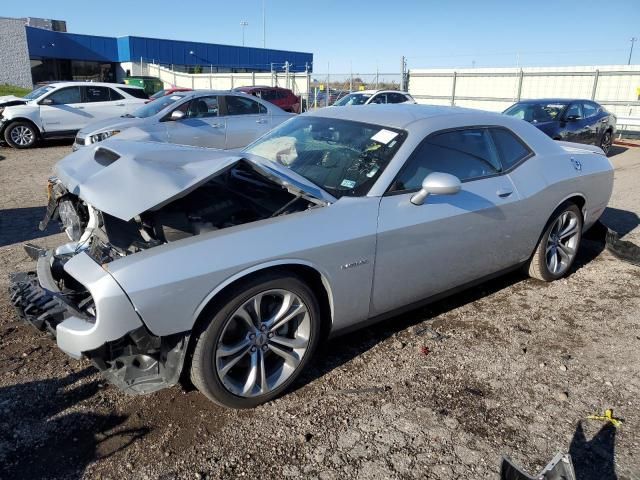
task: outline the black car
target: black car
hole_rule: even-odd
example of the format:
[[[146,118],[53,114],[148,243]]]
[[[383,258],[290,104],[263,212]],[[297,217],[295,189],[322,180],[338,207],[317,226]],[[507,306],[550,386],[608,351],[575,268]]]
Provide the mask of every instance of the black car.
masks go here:
[[[596,102],[589,100],[555,99],[539,99],[518,102],[505,110],[504,114],[520,118],[531,123],[555,140],[559,140],[598,145],[607,155],[613,142],[616,125],[616,117]]]

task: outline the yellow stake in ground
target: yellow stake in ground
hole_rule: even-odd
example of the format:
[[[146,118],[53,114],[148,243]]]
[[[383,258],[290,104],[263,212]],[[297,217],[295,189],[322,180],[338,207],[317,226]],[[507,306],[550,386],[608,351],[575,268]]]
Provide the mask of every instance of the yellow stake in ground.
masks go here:
[[[617,428],[621,426],[624,420],[614,418],[612,409],[606,409],[604,415],[589,415],[587,418],[591,420],[597,420],[601,421],[610,422],[613,426]]]

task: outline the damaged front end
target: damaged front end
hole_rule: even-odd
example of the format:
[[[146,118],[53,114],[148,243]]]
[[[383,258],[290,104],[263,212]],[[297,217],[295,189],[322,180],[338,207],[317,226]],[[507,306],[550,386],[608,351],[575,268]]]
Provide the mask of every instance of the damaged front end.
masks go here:
[[[263,172],[251,162],[238,157],[210,159],[224,154],[192,149],[177,149],[183,161],[168,159],[165,165],[135,151],[140,146],[132,145],[127,156],[103,147],[78,151],[65,159],[56,167],[57,176],[50,179],[47,190],[49,199],[45,216],[39,227],[44,230],[50,222],[57,221],[71,241],[47,252],[32,245],[26,245],[24,250],[38,263],[35,271],[12,274],[10,289],[11,299],[20,317],[38,329],[55,337],[59,348],[73,358],[89,358],[111,383],[130,393],[147,393],[178,383],[190,335],[189,331],[163,336],[153,334],[153,319],[142,319],[127,294],[109,272],[110,264],[131,255],[191,237],[212,233],[224,229],[318,207],[325,204],[285,182],[278,182],[271,172]],[[164,145],[162,151],[145,153],[162,157],[171,148]]]

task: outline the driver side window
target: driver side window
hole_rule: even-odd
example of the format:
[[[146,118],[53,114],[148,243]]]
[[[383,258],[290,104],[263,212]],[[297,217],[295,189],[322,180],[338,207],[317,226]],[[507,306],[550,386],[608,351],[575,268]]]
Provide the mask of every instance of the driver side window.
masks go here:
[[[54,105],[71,104],[81,103],[81,98],[80,87],[68,87],[57,90],[46,98],[52,100]]]
[[[568,118],[572,117],[576,119],[580,119],[583,118],[582,109],[580,104],[578,103],[574,103],[569,106],[565,115],[565,118],[570,119]]]
[[[490,138],[488,130],[484,128],[472,128],[449,131],[430,135],[417,147],[392,185],[391,191],[410,191],[420,189],[422,182],[427,175],[434,172],[441,172],[451,174],[459,178],[463,182],[497,174],[501,172],[501,168],[495,148]]]

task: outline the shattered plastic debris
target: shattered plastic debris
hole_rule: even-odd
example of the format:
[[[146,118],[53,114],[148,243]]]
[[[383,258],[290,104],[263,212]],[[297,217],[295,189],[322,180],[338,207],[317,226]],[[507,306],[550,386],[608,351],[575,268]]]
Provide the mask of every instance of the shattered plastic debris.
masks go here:
[[[424,356],[426,356],[430,354],[430,351],[428,347],[426,346],[422,346],[420,349],[421,354]]]
[[[568,454],[558,453],[546,467],[536,475],[532,476],[526,473],[507,456],[502,456],[500,480],[576,480],[575,472],[571,460],[571,456]]]

